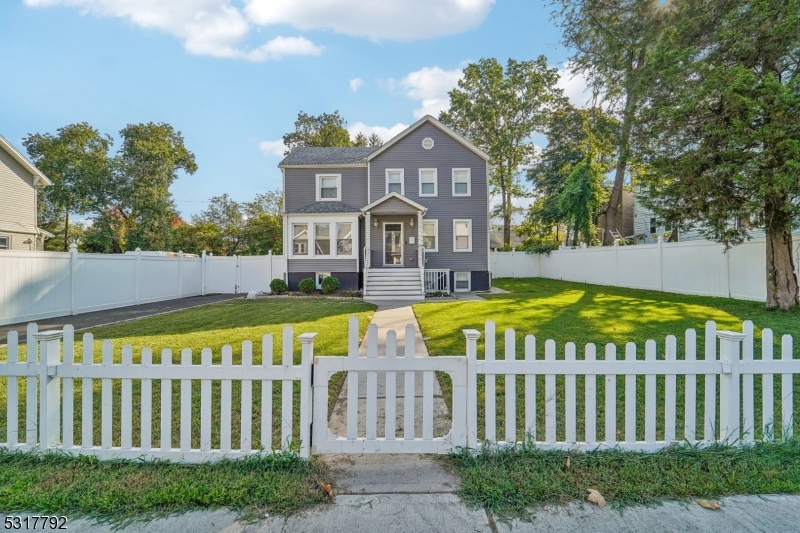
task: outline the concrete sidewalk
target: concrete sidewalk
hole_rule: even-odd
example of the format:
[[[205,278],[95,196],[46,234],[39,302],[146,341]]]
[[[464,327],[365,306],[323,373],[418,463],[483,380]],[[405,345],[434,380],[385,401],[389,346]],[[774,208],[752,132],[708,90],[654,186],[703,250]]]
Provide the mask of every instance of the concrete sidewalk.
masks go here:
[[[340,533],[411,532],[552,533],[590,532],[595,533],[670,533],[674,532],[737,533],[786,533],[798,531],[798,512],[800,496],[743,496],[723,498],[721,511],[711,511],[702,508],[693,501],[669,502],[662,505],[628,507],[618,511],[608,506],[600,510],[592,504],[582,503],[533,510],[531,522],[512,521],[508,523],[499,520],[482,510],[467,507],[453,494],[378,494],[374,495],[338,495],[332,505],[322,505],[290,517],[272,516],[258,522],[247,524],[238,522],[235,512],[225,510],[194,512],[168,518],[133,524],[118,531],[109,525],[83,520],[69,520],[67,530],[88,533],[111,533],[117,531],[128,533],[262,533],[295,532],[314,533],[331,532]],[[5,515],[0,515],[0,525],[4,522]],[[22,528],[16,531],[35,531]]]

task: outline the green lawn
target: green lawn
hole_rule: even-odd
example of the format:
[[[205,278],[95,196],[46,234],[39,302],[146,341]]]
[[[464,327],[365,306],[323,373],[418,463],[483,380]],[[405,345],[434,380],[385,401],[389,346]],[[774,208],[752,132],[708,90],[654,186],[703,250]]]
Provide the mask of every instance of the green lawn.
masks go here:
[[[603,494],[610,506],[619,507],[631,504],[652,504],[668,498],[711,498],[740,494],[800,493],[800,444],[796,441],[776,444],[768,443],[747,447],[732,447],[716,446],[701,449],[684,446],[676,446],[656,453],[644,454],[611,450],[587,453],[547,452],[528,446],[519,446],[515,449],[487,450],[475,456],[469,453],[450,456],[462,480],[458,493],[467,503],[488,509],[502,518],[533,518],[536,504],[557,504],[586,499],[587,489],[592,488]]]
[[[659,358],[663,358],[664,340],[668,334],[676,335],[678,343],[678,359],[683,358],[683,338],[686,328],[695,328],[697,332],[698,357],[703,358],[704,327],[707,320],[715,320],[719,329],[741,330],[742,320],[752,320],[755,326],[757,359],[762,328],[772,328],[775,334],[776,357],[780,357],[780,336],[787,333],[800,340],[800,309],[785,313],[766,310],[762,303],[729,299],[681,295],[534,278],[493,280],[495,285],[511,292],[486,296],[486,301],[416,304],[414,309],[431,356],[465,354],[465,340],[461,329],[473,328],[483,332],[485,320],[494,320],[497,328],[496,353],[498,358],[504,358],[504,332],[506,328],[515,328],[516,358],[524,358],[524,336],[530,334],[537,336],[537,358],[543,358],[545,340],[554,339],[557,344],[557,358],[563,359],[564,343],[571,341],[577,344],[578,359],[583,358],[584,344],[591,342],[596,343],[598,360],[604,357],[603,344],[617,343],[617,358],[623,358],[625,342],[636,342],[639,358],[644,358],[644,341],[654,339],[658,344]],[[504,377],[497,376],[498,435],[504,435]],[[637,377],[637,395],[639,406],[638,438],[644,438],[644,376]],[[617,386],[618,426],[617,438],[623,440],[624,377],[619,377]],[[544,435],[543,399],[544,381],[542,376],[537,383],[537,434]],[[678,376],[677,435],[683,436],[683,377]],[[583,432],[583,377],[577,377],[578,436]],[[699,377],[697,389],[698,436],[703,436],[703,381]],[[518,428],[521,436],[524,422],[521,409],[525,381],[520,377],[517,384]],[[663,376],[658,379],[659,397],[658,436],[663,435]],[[598,437],[602,439],[605,417],[603,401],[598,400]],[[563,397],[559,396],[558,417],[561,422],[558,437],[563,439]],[[479,393],[479,427],[483,427],[483,388]],[[775,405],[780,406],[780,379],[775,379]],[[484,336],[478,342],[479,359],[484,357]],[[603,380],[598,380],[598,399],[604,398]],[[761,398],[760,379],[756,378],[755,398]],[[563,380],[561,376],[556,384],[563,396]],[[779,417],[775,429],[776,436],[782,434]],[[800,406],[800,394],[794,394],[796,409]],[[756,407],[756,420],[760,420],[760,401]],[[795,388],[800,387],[800,376],[795,376]],[[447,396],[450,400],[447,380],[443,380]],[[795,420],[795,435],[799,426]]]
[[[200,350],[205,347],[212,348],[214,365],[221,363],[221,346],[231,344],[233,351],[233,365],[241,362],[241,342],[248,339],[253,341],[253,364],[261,364],[262,335],[269,333],[274,337],[273,362],[281,365],[282,327],[290,323],[294,329],[294,363],[299,365],[301,350],[297,335],[306,332],[316,332],[315,355],[346,355],[348,320],[351,315],[359,316],[362,336],[374,313],[374,305],[359,301],[330,299],[266,298],[253,300],[239,299],[118,324],[86,330],[95,337],[94,362],[101,362],[101,341],[108,338],[114,340],[114,362],[121,362],[121,345],[130,344],[133,348],[133,363],[139,362],[142,347],[152,347],[154,364],[159,363],[163,347],[173,351],[173,364],[180,363],[180,349],[192,348],[194,364],[200,364]],[[273,385],[273,443],[260,443],[260,381],[253,384],[253,449],[280,447],[280,385]],[[153,380],[153,447],[160,446],[160,381]],[[192,419],[193,447],[199,447],[200,383],[193,380]],[[180,428],[180,385],[173,382],[172,423],[172,444],[177,447]],[[240,438],[240,384],[233,382],[232,443],[236,446]],[[212,383],[213,401],[212,447],[219,445],[219,380]],[[94,380],[94,445],[100,442],[101,380]],[[5,440],[6,426],[6,378],[0,379],[0,439]],[[81,384],[75,379],[75,435],[78,440],[81,434]],[[119,421],[121,386],[119,380],[114,380],[113,420]],[[25,382],[20,379],[20,431],[24,430],[25,410]],[[294,440],[299,439],[298,417],[299,383],[295,383]],[[140,400],[140,381],[133,382],[133,403],[136,413]],[[82,360],[82,337],[85,331],[76,332],[76,359]],[[133,444],[138,445],[139,419],[133,416]],[[112,443],[119,446],[120,426],[115,422]],[[343,381],[340,377],[331,384],[332,394],[338,392],[335,387]],[[0,360],[5,360],[7,348],[0,348]],[[26,354],[26,345],[20,347],[21,358]]]

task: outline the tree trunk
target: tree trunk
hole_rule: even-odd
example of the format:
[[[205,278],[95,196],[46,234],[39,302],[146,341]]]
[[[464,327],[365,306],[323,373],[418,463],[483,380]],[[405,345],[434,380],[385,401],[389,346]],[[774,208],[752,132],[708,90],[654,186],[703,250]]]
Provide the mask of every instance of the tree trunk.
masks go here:
[[[511,212],[510,199],[504,190],[503,195],[503,215],[504,233],[503,237],[504,241],[504,246],[506,249],[510,246],[511,232]]]
[[[623,118],[622,129],[619,144],[619,153],[614,182],[605,217],[605,223],[606,227],[602,239],[603,244],[611,244],[615,240],[610,231],[618,231],[617,221],[618,211],[622,201],[622,191],[629,155],[629,145],[633,119],[632,112],[634,105],[634,98],[628,91]]]
[[[65,215],[64,238],[64,242],[63,244],[65,252],[69,250],[68,233],[69,235],[69,209],[65,209]]]
[[[792,235],[790,230],[768,228],[766,238],[767,268],[767,289],[766,304],[767,308],[779,308],[785,311],[798,304],[798,284],[793,256]]]

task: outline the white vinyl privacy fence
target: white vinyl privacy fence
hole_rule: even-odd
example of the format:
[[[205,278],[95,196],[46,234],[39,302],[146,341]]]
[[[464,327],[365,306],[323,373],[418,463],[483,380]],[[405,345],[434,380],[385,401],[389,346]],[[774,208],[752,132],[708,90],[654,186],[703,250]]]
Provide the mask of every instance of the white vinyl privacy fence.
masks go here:
[[[268,292],[271,279],[284,277],[282,256],[222,257],[207,256],[195,257],[150,255],[146,253],[126,254],[82,254],[74,246],[71,252],[0,251],[0,325],[114,308],[212,293],[241,293],[255,290]]]
[[[725,251],[723,245],[708,241],[695,241],[638,245],[619,245],[600,247],[561,248],[546,255],[521,252],[493,252],[489,255],[493,278],[508,277],[514,278],[539,277],[569,281],[698,295],[715,296],[761,301],[766,300],[766,246],[764,237],[758,237]],[[800,234],[794,234],[795,267],[800,269]]]
[[[467,356],[422,357],[410,342],[402,354],[396,352],[396,332],[388,331],[385,352],[379,353],[377,327],[367,329],[367,357],[358,356],[358,318],[350,319],[349,357],[314,356],[315,332],[298,335],[302,348],[299,364],[295,364],[292,327],[284,326],[281,365],[273,364],[272,336],[263,336],[260,362],[254,362],[252,341],[245,341],[237,352],[225,345],[220,352],[181,350],[180,361],[173,361],[171,350],[162,350],[158,363],[149,347],[135,354],[128,344],[118,351],[110,340],[103,341],[99,364],[94,356],[94,338],[84,334],[82,359],[77,358],[73,329],[38,333],[35,324],[29,325],[27,355],[22,358],[15,331],[8,335],[8,359],[0,364],[0,392],[5,385],[6,406],[0,409],[0,445],[15,449],[44,449],[109,458],[165,458],[193,462],[282,450],[294,450],[306,457],[311,453],[446,453],[464,446],[475,449],[485,444],[533,443],[542,448],[589,450],[611,448],[652,452],[677,442],[737,444],[794,437],[797,408],[794,387],[800,373],[800,359],[794,359],[793,337],[784,334],[777,346],[772,330],[764,329],[758,344],[751,321],[743,322],[742,332],[718,331],[714,322],[707,322],[701,346],[696,331],[687,329],[680,341],[671,334],[661,344],[649,339],[644,345],[562,345],[548,339],[542,348],[533,335],[525,336],[519,351],[516,331],[509,329],[498,340],[493,321],[486,322],[482,354],[478,351],[479,330],[464,330]],[[334,435],[328,427],[329,380],[335,372],[347,372],[346,435]],[[434,381],[439,371],[452,379],[452,428],[442,437],[434,437]],[[415,383],[422,383],[421,403],[415,402]]]

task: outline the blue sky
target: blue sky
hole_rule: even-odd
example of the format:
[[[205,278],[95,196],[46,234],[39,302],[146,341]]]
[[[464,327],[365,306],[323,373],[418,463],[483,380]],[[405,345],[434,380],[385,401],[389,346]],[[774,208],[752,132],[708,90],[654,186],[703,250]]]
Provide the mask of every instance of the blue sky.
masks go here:
[[[22,150],[21,139],[29,133],[50,132],[70,123],[86,121],[103,132],[114,135],[127,124],[150,121],[170,123],[183,133],[187,147],[195,153],[199,169],[195,175],[181,177],[171,188],[179,210],[185,219],[204,208],[210,196],[227,193],[239,201],[280,186],[281,136],[291,128],[299,110],[312,114],[338,110],[348,121],[352,131],[377,132],[386,139],[427,112],[436,115],[447,103],[447,91],[455,85],[465,63],[485,57],[530,59],[544,53],[552,65],[561,67],[570,53],[558,44],[560,33],[550,22],[550,6],[544,0],[99,0],[5,0],[0,3],[0,62],[4,68],[4,82],[0,84],[0,133]],[[562,85],[574,101],[586,100],[581,94],[582,81],[565,75]]]

